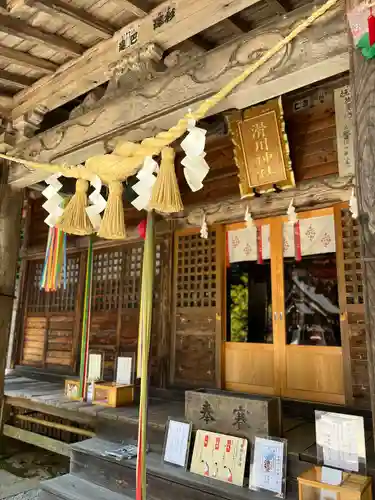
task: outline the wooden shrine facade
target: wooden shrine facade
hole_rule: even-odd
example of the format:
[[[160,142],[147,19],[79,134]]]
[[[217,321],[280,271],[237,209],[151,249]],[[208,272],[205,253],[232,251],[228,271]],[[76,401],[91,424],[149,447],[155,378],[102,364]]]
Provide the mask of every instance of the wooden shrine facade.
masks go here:
[[[283,365],[284,375],[292,368],[297,373],[302,361],[298,354],[294,361],[283,361],[279,353],[288,351],[289,346],[280,346],[280,340],[285,334],[278,325],[278,345],[259,344],[264,354],[274,349],[266,358],[258,357],[257,351],[226,340],[226,271],[227,265],[226,232],[230,224],[242,222],[248,201],[239,199],[237,171],[233,156],[233,145],[221,126],[215,128],[207,143],[207,160],[210,166],[210,172],[201,191],[193,193],[188,189],[177,160],[177,173],[186,211],[182,217],[157,221],[157,264],[152,335],[151,372],[152,386],[166,388],[215,387],[279,395],[296,399],[313,399],[318,402],[338,403],[360,408],[369,408],[369,380],[364,318],[363,285],[358,224],[347,209],[352,187],[351,177],[339,177],[335,113],[333,90],[347,83],[346,75],[283,97],[283,103],[291,156],[297,187],[292,190],[264,195],[251,201],[251,210],[255,220],[281,221],[292,199],[302,218],[328,209],[335,217],[337,278],[339,295],[341,342],[340,352],[329,347],[322,357],[318,348],[314,360],[316,374],[329,349],[335,354],[333,374],[336,378],[334,394],[325,394],[320,387],[326,383],[311,371],[312,378],[302,392],[297,388],[276,387],[274,383]],[[47,227],[43,222],[42,199],[31,200],[31,214],[24,259],[27,263],[23,281],[21,319],[16,339],[15,363],[34,369],[40,369],[69,374],[77,373],[80,342],[81,315],[87,239],[71,237],[69,241],[67,289],[49,294],[40,291],[39,284]],[[138,327],[140,280],[143,241],[138,236],[136,226],[143,216],[126,204],[125,216],[130,237],[125,243],[94,241],[93,297],[90,342],[90,350],[104,353],[106,377],[113,377],[116,355],[136,351]],[[201,239],[199,231],[204,213],[210,229],[208,239]],[[271,373],[272,382],[259,384],[253,381],[260,377],[267,381]],[[260,366],[265,370],[252,373],[254,366]],[[273,280],[277,283],[277,267]],[[280,258],[274,255],[273,262]]]

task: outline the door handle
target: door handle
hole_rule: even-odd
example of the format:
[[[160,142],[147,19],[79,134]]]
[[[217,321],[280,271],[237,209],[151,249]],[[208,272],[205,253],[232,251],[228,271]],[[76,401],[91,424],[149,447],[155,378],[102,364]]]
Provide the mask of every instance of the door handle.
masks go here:
[[[279,319],[282,320],[283,318],[283,314],[281,311],[279,314]]]
[[[274,321],[277,321],[277,312],[274,312]]]

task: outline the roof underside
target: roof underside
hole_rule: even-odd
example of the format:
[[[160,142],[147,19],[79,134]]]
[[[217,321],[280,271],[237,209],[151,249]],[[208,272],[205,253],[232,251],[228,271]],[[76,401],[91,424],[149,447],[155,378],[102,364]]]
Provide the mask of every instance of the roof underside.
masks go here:
[[[82,59],[82,64],[86,63],[83,58],[87,55],[87,50],[113,38],[117,32],[135,21],[142,22],[154,8],[163,3],[159,0],[0,0],[0,112],[3,117],[17,118],[25,108],[24,103],[32,93],[34,100],[33,107],[44,106],[43,99],[35,97],[40,90],[40,79],[55,76],[59,78],[64,77],[66,72],[73,71],[68,66],[76,60]],[[223,20],[217,22],[215,16],[204,21],[206,28],[191,37],[192,29],[185,20],[186,36],[179,34],[180,41],[177,45],[161,46],[169,51],[177,48],[187,52],[195,53],[207,51],[227,42],[237,36],[251,31],[279,16],[308,2],[304,0],[239,0],[238,5],[251,5],[226,18],[222,15]],[[78,91],[47,106],[47,111],[66,105],[69,101],[80,102],[80,96],[84,96],[93,87],[92,82],[86,86],[82,82],[77,82]],[[195,4],[193,0],[177,0],[169,3],[172,8],[177,3]],[[212,4],[212,0],[200,0],[200,4]],[[102,84],[109,79],[110,74],[97,83]]]

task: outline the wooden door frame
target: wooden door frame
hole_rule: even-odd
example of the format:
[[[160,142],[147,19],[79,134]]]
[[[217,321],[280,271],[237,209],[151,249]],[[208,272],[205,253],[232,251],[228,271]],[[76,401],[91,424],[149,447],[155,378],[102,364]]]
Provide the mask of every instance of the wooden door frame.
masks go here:
[[[222,316],[224,319],[222,329],[223,333],[222,334],[221,349],[222,363],[221,388],[225,387],[225,382],[226,378],[225,373],[225,344],[227,341],[227,302],[226,300],[227,296],[226,292],[227,288],[227,254],[222,267],[223,271],[223,293]],[[271,227],[280,220],[279,216],[275,217],[267,217],[254,220],[254,225],[257,226],[270,225],[270,259],[271,281],[271,286],[272,300],[277,295],[272,287],[272,282],[277,282],[276,278],[277,270],[274,265],[275,257],[272,255],[277,252],[272,251],[273,246],[279,238],[275,237],[276,233]],[[273,307],[272,314],[273,335],[274,365],[274,381],[279,380],[279,368],[280,358],[277,346],[279,342],[278,338],[280,333],[277,330],[277,322]],[[227,240],[227,231],[246,228],[246,221],[222,224],[225,236],[225,243]],[[280,395],[281,386],[273,388],[275,389],[274,394],[276,396]],[[281,239],[282,237],[282,230],[281,232]]]
[[[349,207],[347,202],[333,204],[328,207],[318,208],[297,213],[300,220],[327,215],[333,215],[335,225],[336,247],[336,259],[340,315],[340,323],[341,345],[343,364],[343,379],[345,404],[351,404],[351,379],[348,331],[344,323],[346,307],[344,299],[345,289],[343,266],[342,230],[339,216],[341,209]],[[273,336],[275,353],[274,365],[275,375],[280,377],[280,394],[282,398],[286,391],[286,347],[285,302],[283,293],[276,296],[276,301],[273,310],[273,322],[274,332]],[[270,224],[271,264],[271,283],[284,283],[284,261],[283,252],[271,250],[277,248],[283,248],[283,223],[288,220],[286,215],[277,216],[254,220],[255,225]],[[222,327],[222,364],[221,387],[225,385],[225,345],[227,334],[226,313],[227,315],[226,288],[227,284],[226,273],[227,263],[225,258],[223,269],[223,293],[222,316],[224,320]],[[246,227],[246,222],[236,222],[223,225],[225,236],[228,230],[239,229]],[[278,317],[275,322],[275,313]],[[272,267],[272,259],[275,265]],[[277,259],[276,253],[280,254]]]

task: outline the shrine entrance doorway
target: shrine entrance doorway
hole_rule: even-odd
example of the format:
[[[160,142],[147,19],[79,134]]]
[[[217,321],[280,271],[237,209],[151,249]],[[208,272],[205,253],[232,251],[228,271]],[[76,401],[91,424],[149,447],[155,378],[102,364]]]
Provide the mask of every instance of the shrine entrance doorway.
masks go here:
[[[225,389],[267,395],[276,395],[288,398],[340,404],[346,404],[345,393],[343,351],[346,313],[344,281],[341,217],[342,205],[298,214],[298,223],[289,222],[287,216],[258,220],[250,228],[243,223],[226,225],[227,241],[227,258],[225,274],[225,306],[224,381]]]

